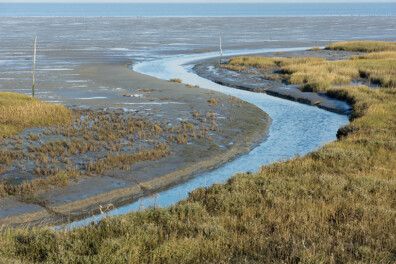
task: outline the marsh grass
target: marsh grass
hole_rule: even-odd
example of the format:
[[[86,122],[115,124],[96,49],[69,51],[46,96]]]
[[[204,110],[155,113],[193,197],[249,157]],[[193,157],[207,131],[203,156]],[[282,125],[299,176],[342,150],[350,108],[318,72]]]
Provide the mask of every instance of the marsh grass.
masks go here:
[[[200,126],[182,120],[179,125],[175,125],[170,128],[167,122],[160,123],[156,122],[151,122],[144,118],[130,113],[116,113],[103,111],[95,112],[87,110],[82,112],[75,111],[70,121],[62,124],[41,129],[39,134],[28,133],[24,136],[15,136],[11,139],[0,140],[0,145],[9,147],[0,151],[0,180],[0,197],[9,196],[34,196],[37,191],[50,188],[63,187],[68,185],[69,180],[77,180],[83,176],[101,176],[105,171],[122,169],[129,170],[131,165],[141,161],[148,161],[162,158],[172,154],[169,147],[175,143],[180,144],[185,144],[196,138],[196,133],[201,134]],[[201,129],[205,129],[204,136],[207,140],[210,135],[205,132],[211,125],[207,124]],[[15,178],[15,173],[22,176]]]
[[[382,51],[364,55],[352,56],[350,60],[340,61],[328,61],[318,58],[295,58],[291,59],[277,58],[253,57],[242,57],[232,58],[228,64],[222,67],[239,72],[245,71],[248,72],[257,69],[262,72],[266,72],[262,76],[266,79],[274,80],[286,78],[288,84],[297,85],[301,85],[301,90],[307,92],[318,92],[325,91],[333,85],[349,85],[353,80],[357,80],[361,78],[366,79],[369,85],[374,84],[383,87],[392,87],[396,85],[396,53],[393,49],[395,43],[378,43],[365,42],[353,43],[339,43],[332,44],[332,49],[356,50],[358,46],[366,51],[375,50],[380,50]],[[267,74],[270,70],[273,74]]]
[[[305,156],[277,162],[263,167],[256,173],[243,173],[235,175],[225,183],[197,189],[191,193],[187,199],[167,208],[151,208],[117,217],[106,218],[96,225],[69,231],[55,231],[45,228],[31,230],[19,229],[7,229],[0,234],[0,258],[16,261],[55,263],[228,263],[395,263],[396,227],[396,205],[395,201],[396,185],[396,143],[395,139],[396,123],[396,87],[373,89],[366,87],[333,87],[326,90],[327,95],[349,102],[354,107],[350,123],[338,131],[338,139]]]
[[[0,139],[6,137],[10,137],[18,134],[26,128],[47,126],[66,123],[70,121],[72,117],[72,112],[63,106],[54,104],[44,103],[34,98],[25,95],[5,92],[0,92]]]
[[[331,44],[324,49],[331,50],[341,50],[357,52],[370,52],[391,51],[396,51],[396,43],[394,42],[369,41],[351,41],[347,42],[340,42]]]
[[[169,80],[169,82],[182,83],[182,80],[178,78],[173,78]]]
[[[394,137],[396,120],[395,95],[386,92],[365,87],[330,88],[327,95],[348,101],[353,105],[354,112],[351,123],[341,130],[339,139],[308,155],[262,167],[257,174],[246,173],[234,175],[226,184],[219,184],[193,191],[188,199],[168,208],[152,208],[118,217],[105,218],[98,225],[68,231],[56,232],[48,229],[24,230],[8,230],[1,235],[3,257],[15,258],[27,261],[41,261],[50,263],[75,262],[88,263],[106,261],[113,263],[175,263],[215,262],[224,263],[238,262],[261,263],[350,263],[354,262],[369,263],[391,263],[395,261],[394,246],[396,242],[395,233],[396,228],[394,194],[396,190],[395,173],[396,144]]]
[[[44,178],[38,178],[30,181],[26,181],[20,184],[16,185],[12,185],[3,180],[0,183],[0,197],[8,196],[12,195],[14,196],[18,196],[20,200],[23,200],[32,198],[36,192],[55,187],[64,187],[68,185],[70,180],[74,180],[77,181],[81,177],[81,173],[75,169],[69,168],[68,170],[60,171],[51,176]]]

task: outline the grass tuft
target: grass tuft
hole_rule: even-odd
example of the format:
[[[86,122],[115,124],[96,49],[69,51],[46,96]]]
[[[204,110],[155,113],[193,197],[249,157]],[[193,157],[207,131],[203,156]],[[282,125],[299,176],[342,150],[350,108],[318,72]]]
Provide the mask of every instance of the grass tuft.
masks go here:
[[[169,80],[170,82],[181,83],[182,83],[182,80],[178,78],[173,78]]]

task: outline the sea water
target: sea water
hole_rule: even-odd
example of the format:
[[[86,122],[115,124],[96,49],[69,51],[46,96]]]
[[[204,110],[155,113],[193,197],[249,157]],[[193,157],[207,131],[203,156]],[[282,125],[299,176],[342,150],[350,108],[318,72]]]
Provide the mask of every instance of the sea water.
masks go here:
[[[365,15],[375,16],[382,15],[396,15],[396,3],[389,2],[387,3],[169,3],[165,4],[153,3],[66,3],[0,3],[0,17],[30,16],[148,16],[152,17],[165,16],[252,16],[346,16],[352,15],[356,16]]]

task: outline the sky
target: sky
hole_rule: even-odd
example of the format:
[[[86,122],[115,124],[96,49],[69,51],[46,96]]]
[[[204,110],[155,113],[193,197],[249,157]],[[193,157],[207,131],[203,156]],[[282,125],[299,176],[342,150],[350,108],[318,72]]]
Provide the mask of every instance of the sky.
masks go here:
[[[350,3],[367,2],[381,2],[396,3],[396,0],[249,0],[245,1],[241,0],[195,0],[191,1],[185,0],[117,0],[113,1],[109,0],[0,0],[0,3],[18,3],[22,2],[29,3],[39,2],[54,3],[79,3],[83,2],[88,3],[106,3],[104,2],[113,3],[117,2],[122,3],[172,3],[170,2],[177,3],[190,3],[194,2],[207,3],[215,3],[213,2],[222,3],[245,3],[249,2],[256,3],[266,3],[270,2],[275,3],[282,3],[280,2],[289,3],[307,2],[310,3],[321,3],[325,2],[332,3],[346,2]]]

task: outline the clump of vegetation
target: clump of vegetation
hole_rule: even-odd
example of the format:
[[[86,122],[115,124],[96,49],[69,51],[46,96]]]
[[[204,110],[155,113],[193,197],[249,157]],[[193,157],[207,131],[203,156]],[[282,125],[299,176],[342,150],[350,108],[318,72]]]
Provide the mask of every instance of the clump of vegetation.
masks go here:
[[[146,89],[139,89],[136,91],[143,92],[149,92],[152,90]]]
[[[169,80],[170,82],[181,83],[182,83],[182,80],[178,78],[173,78]]]
[[[218,104],[218,100],[217,99],[212,97],[209,101],[209,104],[212,106],[217,106]]]
[[[72,112],[63,106],[54,104],[44,103],[34,98],[25,95],[6,92],[0,92],[0,139],[6,137],[10,137],[18,134],[26,128],[46,126],[67,123],[72,119]]]
[[[396,225],[395,201],[396,185],[396,146],[395,136],[396,126],[396,87],[373,89],[366,87],[332,87],[325,92],[329,96],[347,101],[354,107],[350,124],[340,129],[337,140],[305,156],[264,166],[256,173],[243,173],[235,175],[226,183],[200,188],[190,193],[189,198],[167,208],[151,208],[122,216],[106,218],[96,225],[69,231],[56,231],[48,229],[19,230],[8,230],[0,234],[0,258],[8,262],[19,260],[29,262],[62,263],[78,262],[87,263],[111,259],[113,263],[185,263],[200,262],[237,263],[241,262],[272,263],[395,263]]]
[[[324,49],[331,50],[340,50],[358,52],[371,52],[392,51],[396,51],[396,42],[391,42],[371,41],[351,41],[347,42],[340,42],[331,44]]]
[[[314,46],[316,47],[313,47],[309,50],[312,51],[316,51],[321,50],[321,48]]]
[[[24,182],[20,184],[16,185],[10,184],[4,179],[0,181],[0,197],[11,196],[9,195],[18,196],[22,200],[32,196],[39,190],[44,190],[53,187],[64,187],[68,185],[70,180],[74,180],[76,181],[81,177],[81,173],[75,169],[69,168],[68,170],[60,171],[51,176],[44,178],[37,178],[33,180]]]
[[[200,88],[200,86],[198,85],[194,85],[186,84],[186,87],[191,88]]]
[[[231,58],[227,65],[223,65],[222,67],[240,72],[246,70],[250,68],[256,68],[262,70],[269,70],[276,66],[277,66],[276,61],[278,61],[272,58],[254,57],[234,57],[236,58]]]

